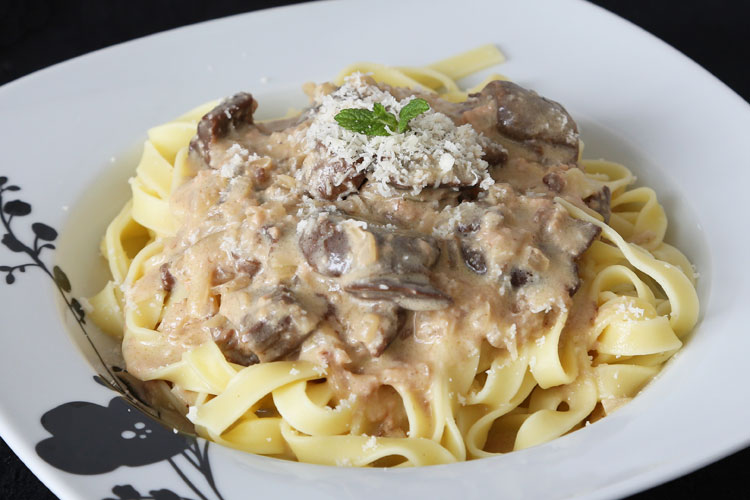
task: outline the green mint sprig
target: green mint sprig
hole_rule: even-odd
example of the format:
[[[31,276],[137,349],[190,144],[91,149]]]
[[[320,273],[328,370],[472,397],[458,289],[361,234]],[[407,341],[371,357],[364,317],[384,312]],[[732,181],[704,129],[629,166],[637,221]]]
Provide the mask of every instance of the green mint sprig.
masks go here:
[[[415,98],[405,105],[400,112],[398,119],[391,113],[386,111],[385,107],[379,103],[374,103],[372,110],[352,108],[345,109],[339,112],[334,118],[340,126],[348,130],[364,134],[368,136],[390,136],[393,131],[403,133],[410,130],[409,121],[430,109],[429,103],[421,98]]]

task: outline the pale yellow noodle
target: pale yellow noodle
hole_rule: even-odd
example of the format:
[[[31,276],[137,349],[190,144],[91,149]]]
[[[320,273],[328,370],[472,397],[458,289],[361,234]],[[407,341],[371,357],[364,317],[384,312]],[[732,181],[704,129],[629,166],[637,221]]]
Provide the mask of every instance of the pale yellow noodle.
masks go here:
[[[662,241],[668,222],[653,190],[644,187],[627,190],[636,179],[626,167],[608,161],[582,161],[588,180],[610,187],[613,214],[610,225],[562,198],[557,199],[574,217],[600,226],[603,238],[592,245],[579,264],[584,285],[579,293],[587,294],[598,305],[596,317],[586,331],[565,335],[569,311],[558,311],[555,322],[535,341],[520,347],[518,352],[489,352],[493,358],[482,364],[479,352],[458,367],[448,367],[434,378],[427,406],[406,387],[395,387],[410,423],[407,438],[362,436],[354,417],[355,399],[340,401],[333,407],[324,368],[306,362],[278,361],[243,367],[228,362],[213,341],[194,347],[178,361],[152,371],[146,379],[168,381],[192,400],[188,416],[199,434],[222,444],[245,451],[331,465],[367,466],[385,458],[413,466],[455,462],[538,445],[565,434],[635,396],[659,371],[664,363],[682,344],[681,338],[694,327],[698,316],[698,302],[694,287],[695,275],[688,259],[678,250]],[[108,334],[145,343],[161,334],[155,329],[167,299],[163,290],[125,310],[121,287],[137,280],[179,225],[168,205],[174,191],[194,175],[187,160],[187,148],[201,116],[216,105],[214,101],[197,108],[174,121],[151,129],[131,185],[132,198],[110,224],[102,243],[102,253],[109,263],[112,280],[91,300],[94,310],[89,316]],[[504,55],[489,44],[425,67],[392,67],[374,63],[356,63],[344,69],[334,81],[338,83],[354,71],[370,73],[378,82],[441,94],[447,100],[461,100],[503,75],[491,75],[476,87],[462,91],[455,80],[504,61]],[[279,416],[259,417],[255,412],[261,404],[273,404]],[[290,266],[283,262],[270,262],[281,271]]]

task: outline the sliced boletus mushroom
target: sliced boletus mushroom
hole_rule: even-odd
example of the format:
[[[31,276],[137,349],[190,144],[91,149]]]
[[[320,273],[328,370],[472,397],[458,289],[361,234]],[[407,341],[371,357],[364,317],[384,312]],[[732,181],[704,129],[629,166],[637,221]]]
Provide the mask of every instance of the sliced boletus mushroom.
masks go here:
[[[578,158],[579,143],[577,126],[573,119],[561,105],[508,81],[492,81],[480,93],[471,95],[464,105],[462,120],[472,125],[474,129],[493,141],[502,145],[507,151],[510,158],[517,156],[546,164],[563,163],[575,163]]]
[[[197,134],[190,143],[191,150],[200,155],[208,166],[211,166],[211,150],[218,140],[226,136],[231,130],[244,124],[253,124],[253,114],[259,104],[249,93],[241,92],[226,99],[201,118],[197,128]]]
[[[394,276],[374,276],[366,280],[357,281],[347,285],[344,290],[362,300],[375,301],[390,301],[408,310],[419,311],[438,310],[449,306],[452,302],[451,297],[433,286],[421,275],[410,276],[406,275],[398,275]]]

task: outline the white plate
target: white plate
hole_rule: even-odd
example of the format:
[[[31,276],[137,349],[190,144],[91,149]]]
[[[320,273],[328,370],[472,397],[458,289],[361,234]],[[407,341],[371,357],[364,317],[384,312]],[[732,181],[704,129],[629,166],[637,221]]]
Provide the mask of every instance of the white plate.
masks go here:
[[[750,109],[744,101],[694,63],[651,36],[603,10],[579,1],[474,1],[358,2],[316,3],[249,14],[180,29],[100,51],[39,72],[0,88],[2,172],[20,191],[2,191],[3,203],[20,198],[34,208],[28,216],[24,204],[4,205],[15,237],[32,248],[35,234],[50,240],[53,234],[33,221],[61,229],[56,250],[42,249],[40,266],[14,271],[15,283],[0,286],[3,307],[0,358],[0,433],[27,465],[60,497],[93,499],[133,494],[133,489],[158,498],[199,497],[228,500],[273,494],[277,496],[387,498],[403,496],[541,498],[607,498],[625,495],[678,476],[750,443],[750,403],[745,396],[746,354],[750,349],[744,310],[750,302],[748,266],[744,262],[750,238],[742,204],[750,177],[745,151]],[[488,42],[498,44],[510,58],[502,70],[520,83],[563,103],[582,127],[587,157],[604,157],[630,165],[645,185],[655,187],[670,217],[669,239],[685,250],[700,271],[702,319],[683,351],[633,403],[594,425],[545,445],[492,459],[409,470],[358,470],[289,463],[212,446],[185,441],[114,402],[115,394],[91,380],[100,367],[73,315],[62,301],[92,294],[102,283],[104,264],[97,255],[98,238],[127,195],[126,183],[146,129],[205,101],[241,90],[251,90],[261,102],[261,113],[283,112],[287,97],[302,103],[301,82],[327,80],[353,60],[370,60],[394,64],[423,64]],[[7,267],[32,262],[30,255],[0,247],[0,263]],[[61,292],[47,273],[55,264],[66,270],[73,292]],[[91,325],[85,325],[95,342],[101,342]]]

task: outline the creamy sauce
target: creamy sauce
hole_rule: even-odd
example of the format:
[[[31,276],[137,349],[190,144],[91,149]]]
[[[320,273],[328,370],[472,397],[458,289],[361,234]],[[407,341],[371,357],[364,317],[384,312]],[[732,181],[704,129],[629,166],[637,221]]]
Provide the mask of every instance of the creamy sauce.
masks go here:
[[[234,96],[204,118],[190,156],[196,175],[176,192],[170,203],[181,229],[150,262],[144,276],[125,292],[129,303],[146,301],[158,291],[167,297],[157,330],[164,335],[153,345],[125,341],[122,349],[129,371],[137,376],[178,360],[185,351],[214,339],[230,361],[243,365],[285,359],[306,359],[325,366],[339,401],[354,396],[363,402],[363,430],[375,435],[403,436],[408,428],[392,389],[404,388],[422,395],[425,400],[435,374],[485,354],[506,351],[513,357],[525,343],[535,341],[562,311],[572,311],[565,335],[571,335],[576,323],[592,321],[594,305],[574,294],[580,284],[575,261],[598,235],[597,227],[574,219],[552,199],[559,195],[582,207],[594,196],[603,215],[608,209],[608,194],[586,179],[578,165],[578,130],[563,107],[518,87],[496,82],[464,103],[454,104],[423,94],[433,107],[401,137],[373,139],[353,132],[337,131],[331,110],[359,103],[365,109],[380,101],[396,113],[416,92],[379,85],[360,76],[339,89],[328,84],[313,89],[313,105],[298,118],[269,124],[253,124],[254,100],[247,94]],[[318,140],[322,131],[336,131],[336,140]]]

